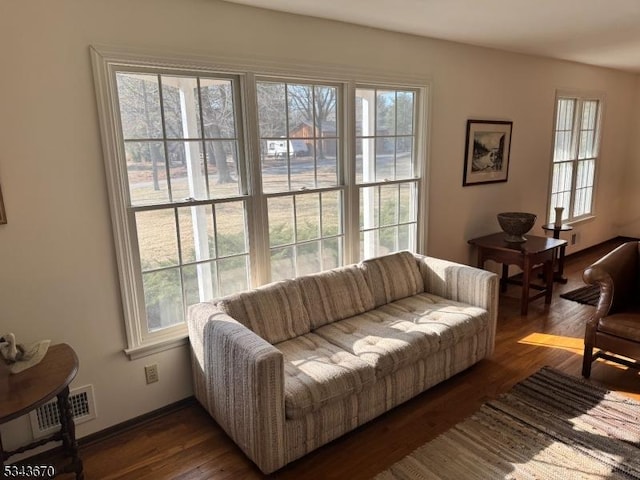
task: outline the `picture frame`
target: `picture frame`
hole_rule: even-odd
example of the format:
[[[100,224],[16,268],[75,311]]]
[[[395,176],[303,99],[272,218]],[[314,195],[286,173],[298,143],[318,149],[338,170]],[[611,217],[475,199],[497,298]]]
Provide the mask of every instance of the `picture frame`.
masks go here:
[[[2,195],[1,186],[0,189],[0,224],[7,224],[7,220],[6,213],[4,205],[4,203]]]
[[[511,139],[513,122],[509,121],[477,120],[469,119],[467,123],[464,166],[463,186],[491,183],[506,182],[508,178]]]

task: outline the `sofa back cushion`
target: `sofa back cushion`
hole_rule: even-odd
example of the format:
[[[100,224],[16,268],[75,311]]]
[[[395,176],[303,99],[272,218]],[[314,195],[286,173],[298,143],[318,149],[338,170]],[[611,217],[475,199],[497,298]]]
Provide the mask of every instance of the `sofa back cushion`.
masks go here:
[[[220,309],[270,343],[274,344],[283,341],[308,333],[310,329],[310,322],[298,284],[292,280],[285,280],[223,298],[217,304]]]
[[[419,293],[424,292],[424,283],[416,259],[412,253],[405,251],[363,261],[360,265],[364,273],[367,282],[373,294],[375,307]]]
[[[301,277],[296,280],[300,287],[304,304],[308,312],[312,329],[318,328],[329,323],[369,311],[375,307],[372,293],[366,281],[362,270],[357,266],[348,266]]]

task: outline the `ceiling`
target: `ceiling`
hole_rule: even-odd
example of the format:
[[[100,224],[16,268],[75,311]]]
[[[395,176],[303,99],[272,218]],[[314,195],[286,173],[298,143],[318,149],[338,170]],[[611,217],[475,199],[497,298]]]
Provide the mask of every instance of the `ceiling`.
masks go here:
[[[640,73],[640,0],[226,0],[231,2],[280,11],[340,21],[411,34],[516,52],[538,55]]]

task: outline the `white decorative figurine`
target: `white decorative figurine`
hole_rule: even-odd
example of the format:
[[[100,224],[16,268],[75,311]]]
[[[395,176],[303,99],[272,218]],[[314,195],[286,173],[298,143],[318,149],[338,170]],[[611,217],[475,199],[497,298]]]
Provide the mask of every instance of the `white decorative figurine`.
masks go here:
[[[37,364],[44,358],[50,344],[50,340],[43,340],[35,343],[27,347],[21,344],[16,344],[14,333],[0,334],[0,354],[5,362],[9,367],[11,373],[16,374]]]

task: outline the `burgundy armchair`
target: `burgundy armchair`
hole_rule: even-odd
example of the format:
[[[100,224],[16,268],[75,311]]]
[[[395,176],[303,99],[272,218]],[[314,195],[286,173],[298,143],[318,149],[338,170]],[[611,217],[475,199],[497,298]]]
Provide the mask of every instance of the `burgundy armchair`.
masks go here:
[[[600,295],[595,313],[589,320],[586,326],[582,375],[587,379],[590,375],[592,362],[598,358],[603,358],[635,368],[639,367],[640,353],[640,241],[631,241],[620,246],[587,268],[582,275],[587,284],[596,284],[600,286]],[[594,347],[599,350],[594,353]]]

